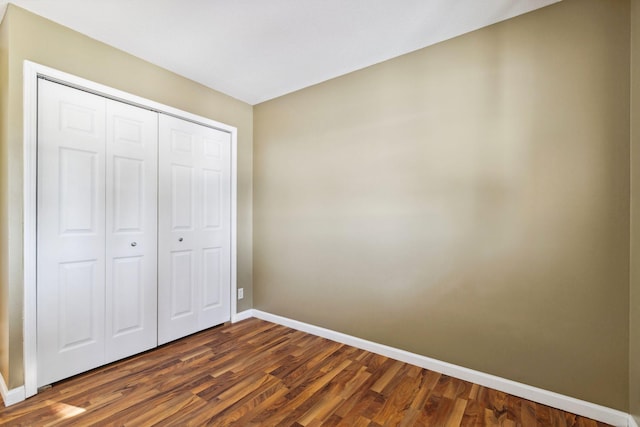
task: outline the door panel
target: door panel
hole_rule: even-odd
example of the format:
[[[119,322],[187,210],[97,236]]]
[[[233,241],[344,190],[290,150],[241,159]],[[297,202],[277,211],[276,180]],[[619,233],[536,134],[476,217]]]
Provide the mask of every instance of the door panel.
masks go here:
[[[214,308],[220,305],[222,300],[221,290],[223,286],[221,274],[222,266],[222,250],[219,248],[208,248],[203,250],[203,268],[204,272],[203,283],[203,309],[209,309]]]
[[[194,209],[194,191],[196,186],[194,180],[195,176],[193,167],[175,164],[171,166],[171,179],[170,184],[172,201],[171,212],[171,223],[172,231],[180,231],[184,230],[193,231],[195,214]]]
[[[192,251],[175,251],[171,253],[171,321],[179,321],[179,319],[191,316],[196,316],[195,305],[195,285],[194,280],[196,276],[193,271],[194,263]],[[187,318],[185,321],[190,322]]]
[[[42,386],[103,364],[105,359],[104,352],[105,234],[105,99],[40,79],[39,86],[38,123],[39,141],[38,145],[37,274],[37,324],[38,386]]]
[[[98,171],[98,153],[89,151],[60,147],[59,152],[59,160],[60,230],[62,234],[96,233],[97,217],[96,205],[98,204],[97,195],[101,194],[97,186],[99,179],[97,175]]]
[[[141,331],[145,326],[144,318],[145,310],[145,301],[144,276],[143,272],[144,268],[143,257],[129,257],[125,258],[117,258],[113,260],[113,326],[112,335],[116,338],[123,335]]]
[[[106,358],[109,362],[147,350],[157,345],[157,113],[115,101],[107,100],[106,115],[106,196],[107,209],[106,224],[107,233],[106,246],[106,297],[105,301],[108,318],[106,325]]]
[[[80,105],[76,100],[66,99],[61,99],[59,105],[59,115],[60,129],[66,132],[76,132],[77,135],[82,135],[85,137],[101,139],[103,136],[102,132],[104,128],[100,117],[96,116],[96,111],[92,105]]]
[[[160,186],[162,190],[159,195],[159,312],[158,337],[161,344],[230,320],[230,135],[224,132],[161,114],[159,118],[159,168]]]
[[[146,198],[144,192],[145,188],[144,165],[143,160],[114,156],[113,161],[113,186],[120,190],[114,192],[113,209],[113,222],[114,232],[118,233],[127,232],[143,232],[143,220],[145,209],[143,203]]]
[[[98,286],[98,274],[96,270],[97,260],[84,261],[60,263],[58,280],[59,288],[58,298],[59,316],[59,350],[63,352],[98,342],[101,336],[100,332],[97,328],[102,326],[92,319],[92,314],[99,310],[103,299],[94,291]]]
[[[204,204],[203,227],[207,229],[219,229],[221,225],[221,214],[222,204],[220,200],[222,191],[221,186],[221,172],[212,170],[203,170],[204,180],[203,179],[204,192]]]

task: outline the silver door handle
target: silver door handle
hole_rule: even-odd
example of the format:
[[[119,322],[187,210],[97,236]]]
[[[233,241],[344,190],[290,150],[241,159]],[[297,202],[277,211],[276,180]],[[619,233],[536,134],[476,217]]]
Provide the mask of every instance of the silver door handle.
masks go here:
[[[137,242],[132,242],[131,245],[133,247],[137,246]]]

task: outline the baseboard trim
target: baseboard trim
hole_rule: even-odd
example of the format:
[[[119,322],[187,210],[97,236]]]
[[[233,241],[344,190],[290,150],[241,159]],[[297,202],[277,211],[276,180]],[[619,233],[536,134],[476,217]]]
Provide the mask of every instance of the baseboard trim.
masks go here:
[[[636,420],[633,415],[629,415],[628,427],[639,427],[638,422],[637,424]]]
[[[252,313],[253,317],[285,326],[365,350],[440,373],[488,387],[510,394],[592,419],[619,427],[625,427],[630,426],[629,417],[627,413],[532,386],[438,360],[363,339],[259,310],[253,308]]]
[[[231,322],[234,323],[254,317],[253,315],[253,311],[254,310],[250,309],[234,314],[231,319]]]
[[[24,386],[12,389],[9,390],[4,379],[0,373],[0,394],[5,406],[7,407],[25,400],[26,396]]]

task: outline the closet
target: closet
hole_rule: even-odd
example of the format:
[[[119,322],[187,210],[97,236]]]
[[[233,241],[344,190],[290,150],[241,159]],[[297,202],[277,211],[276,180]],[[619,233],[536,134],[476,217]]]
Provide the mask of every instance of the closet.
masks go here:
[[[230,320],[230,133],[45,80],[38,79],[37,251],[37,385],[41,386],[152,348],[158,345]]]

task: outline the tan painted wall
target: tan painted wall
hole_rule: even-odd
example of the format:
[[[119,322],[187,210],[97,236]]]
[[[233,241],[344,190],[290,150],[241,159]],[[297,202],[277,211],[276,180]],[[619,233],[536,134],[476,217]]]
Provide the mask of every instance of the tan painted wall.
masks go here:
[[[630,354],[629,359],[630,411],[640,425],[640,0],[631,0],[631,157],[631,261],[630,294]]]
[[[237,127],[238,135],[238,286],[245,288],[245,299],[239,303],[239,311],[252,307],[252,106],[205,87],[23,10],[10,4],[4,24],[9,26],[9,105],[8,136],[0,146],[8,146],[10,163],[8,169],[8,219],[2,223],[8,225],[9,250],[0,256],[3,260],[0,264],[8,263],[9,282],[0,284],[0,294],[9,293],[9,387],[13,388],[23,384],[22,333],[22,255],[22,63],[26,59],[140,96]],[[0,319],[6,314],[0,312]]]
[[[9,369],[9,351],[8,273],[7,261],[8,245],[8,220],[7,216],[8,210],[8,188],[7,173],[8,169],[7,160],[7,136],[8,104],[8,24],[1,22],[0,27],[0,375],[7,380]]]
[[[254,110],[254,302],[256,308],[622,410],[628,408],[629,186],[629,5],[628,1],[567,0],[540,10],[259,105]]]

